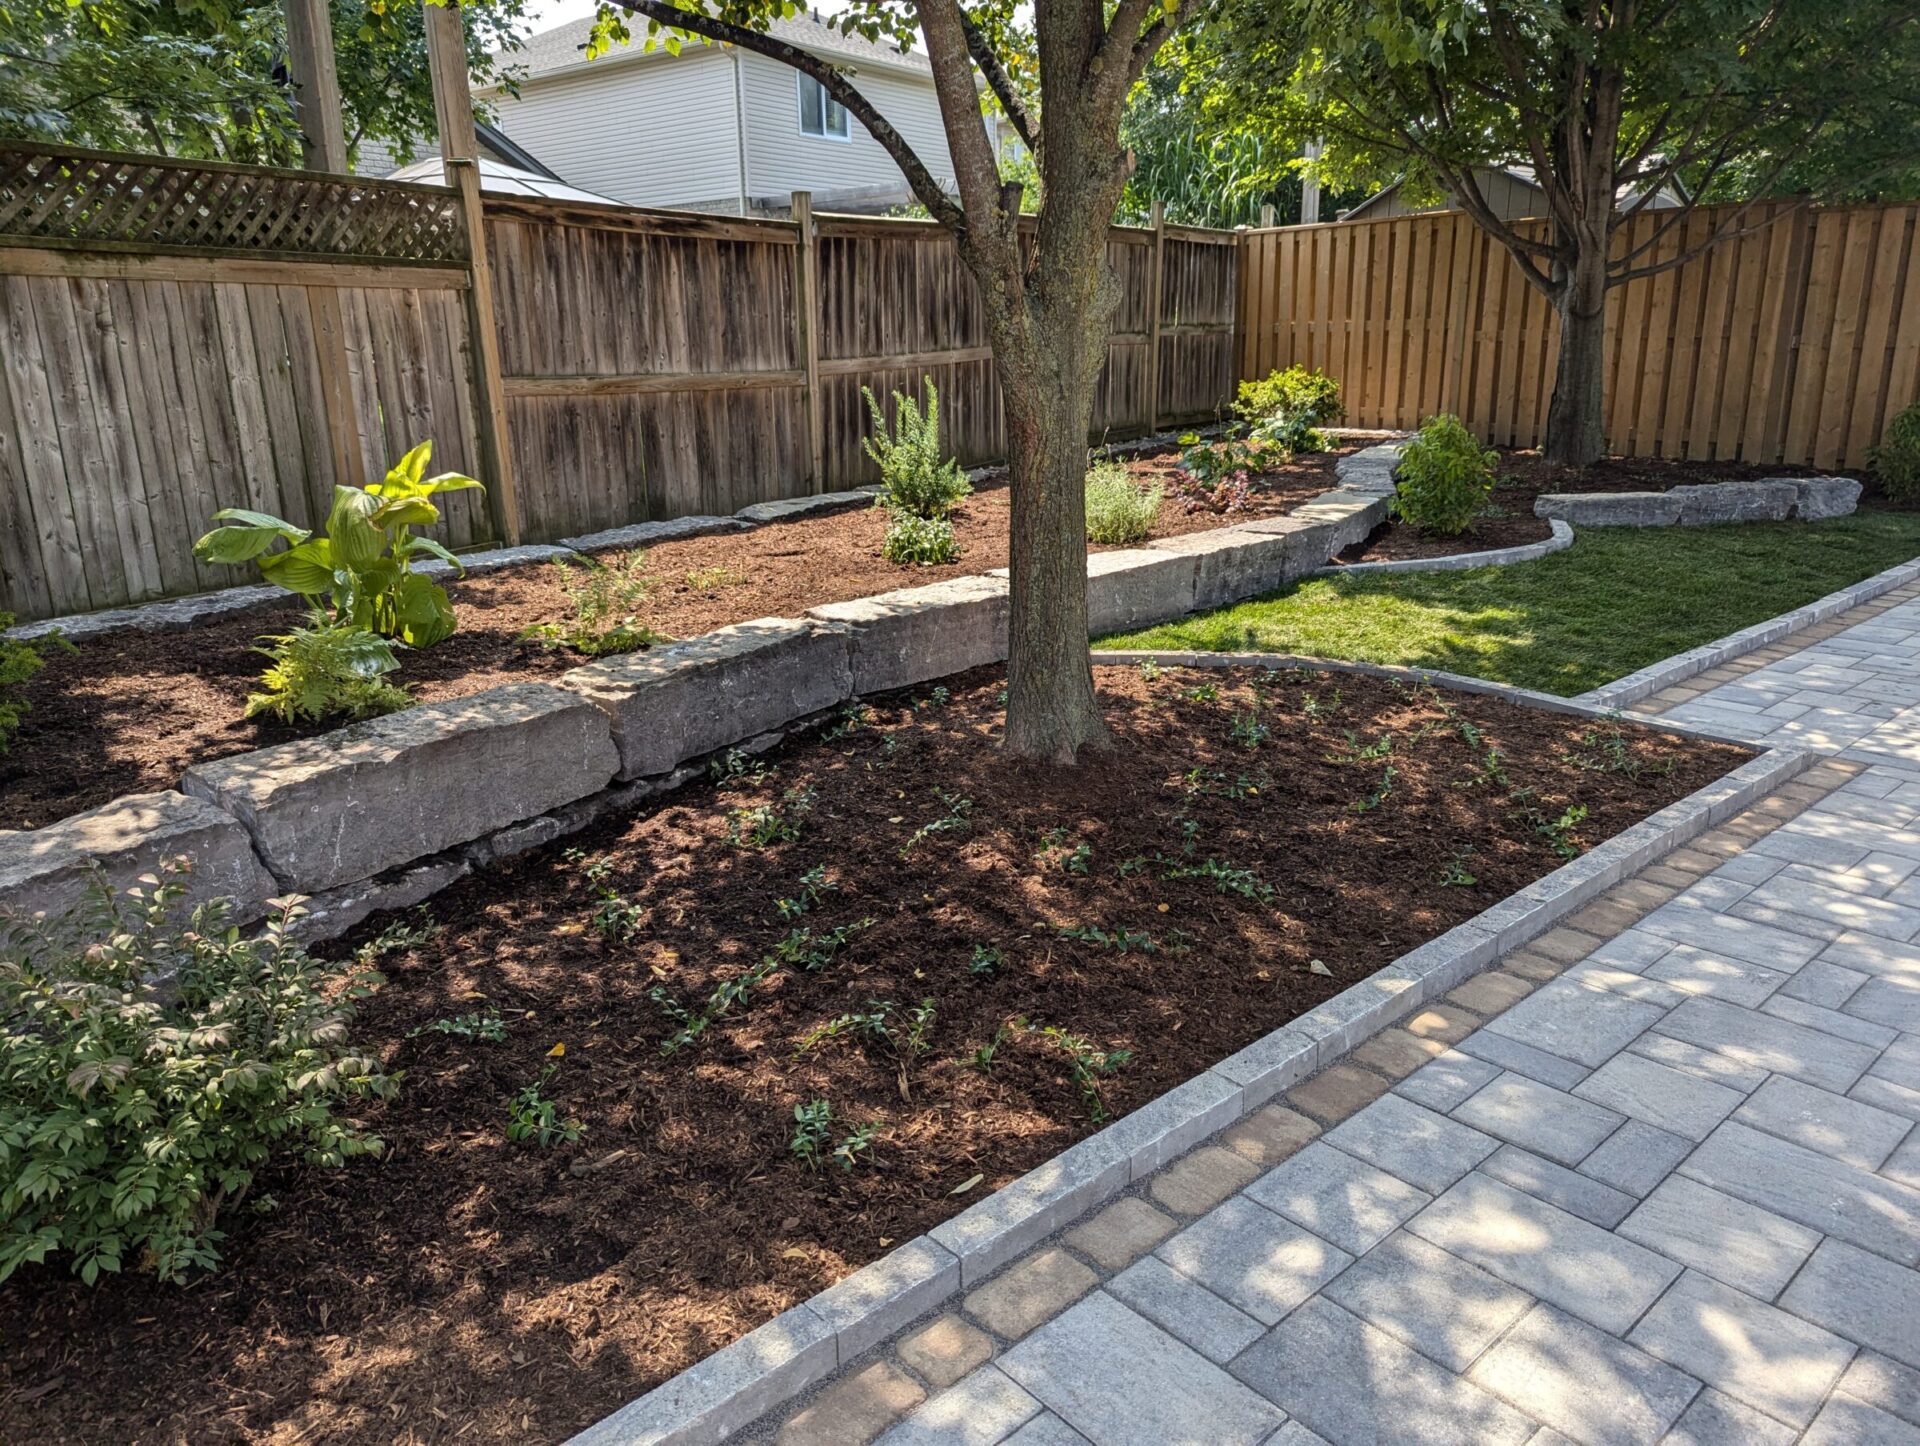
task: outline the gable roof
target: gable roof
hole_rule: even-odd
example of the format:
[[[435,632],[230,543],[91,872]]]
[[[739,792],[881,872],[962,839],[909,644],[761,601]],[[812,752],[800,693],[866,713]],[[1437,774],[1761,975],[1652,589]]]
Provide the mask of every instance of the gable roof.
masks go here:
[[[768,35],[837,63],[874,66],[931,75],[931,66],[923,53],[870,42],[857,35],[848,35],[808,11],[791,17],[775,19],[767,28]],[[595,22],[591,16],[529,36],[518,51],[503,53],[495,59],[505,66],[518,67],[526,81],[588,65],[584,50]],[[645,23],[635,16],[632,43],[609,50],[594,65],[636,59],[659,52],[645,51]]]
[[[1522,186],[1544,193],[1536,178],[1535,168],[1529,163],[1500,163],[1474,167],[1475,171],[1487,176],[1503,175]],[[1400,190],[1406,184],[1405,177],[1389,183],[1336,218],[1341,221],[1362,219],[1365,213]],[[1685,192],[1678,184],[1669,184],[1661,187],[1649,204],[1655,208],[1685,205]],[[1637,204],[1645,194],[1645,189],[1623,184],[1616,188],[1615,205],[1622,208]],[[1457,208],[1452,197],[1444,194],[1440,205],[1429,209],[1447,210]]]

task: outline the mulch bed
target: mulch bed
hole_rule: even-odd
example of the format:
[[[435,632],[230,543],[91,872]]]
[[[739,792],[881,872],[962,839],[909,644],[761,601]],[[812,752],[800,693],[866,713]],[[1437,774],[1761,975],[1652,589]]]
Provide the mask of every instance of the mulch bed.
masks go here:
[[[31,708],[0,765],[0,828],[37,828],[126,794],[174,788],[186,766],[325,731],[338,724],[291,728],[240,716],[264,662],[254,649],[261,634],[280,631],[298,619],[291,604],[175,633],[122,632],[79,644],[72,655],[50,654],[46,668],[20,692]],[[637,619],[666,637],[690,637],[721,626],[767,616],[797,616],[807,608],[1007,566],[1009,493],[1003,483],[986,483],[959,508],[955,521],[962,560],[948,567],[897,566],[880,556],[886,514],[864,507],[728,534],[664,543],[646,550],[655,587]],[[423,703],[461,697],[504,683],[550,678],[587,660],[570,650],[550,651],[520,639],[524,628],[568,615],[568,604],[552,565],[512,568],[450,585],[460,631],[432,649],[404,654],[395,679]],[[1163,505],[1155,538],[1205,530],[1290,510],[1334,486],[1334,453],[1302,456],[1263,475],[1252,507],[1229,515],[1187,511],[1171,496]],[[1175,453],[1130,462],[1141,481],[1165,481],[1178,463]]]
[[[1377,527],[1367,539],[1339,554],[1338,562],[1382,561],[1447,556],[1543,541],[1552,534],[1548,522],[1533,515],[1536,498],[1547,493],[1662,492],[1683,485],[1831,475],[1816,468],[1770,464],[1608,456],[1585,468],[1565,468],[1547,462],[1535,449],[1498,449],[1500,456],[1498,479],[1486,513],[1458,537],[1434,537],[1396,520]]]
[[[1116,746],[1069,770],[1009,762],[999,751],[1001,672],[986,669],[903,698],[654,807],[455,886],[431,901],[441,932],[382,960],[390,983],[364,1006],[356,1035],[404,1075],[400,1096],[368,1113],[389,1154],[336,1171],[287,1169],[261,1184],[274,1210],[235,1212],[223,1270],[181,1290],[131,1276],[88,1289],[50,1268],[24,1270],[0,1296],[0,1439],[37,1442],[550,1441],[564,1437],[1060,1151],[1098,1127],[1055,1029],[1130,1059],[1095,1081],[1102,1110],[1117,1118],[1560,864],[1542,821],[1571,816],[1571,848],[1591,846],[1725,772],[1747,755],[1634,727],[1617,733],[1559,715],[1356,676],[1112,668],[1097,671]],[[778,906],[817,868],[831,884],[800,919],[803,953],[844,928],[846,947],[781,967],[694,1045],[663,1055],[674,1022],[651,988],[691,1008],[789,936]],[[842,1013],[934,1001],[927,1051],[906,1069],[875,1039],[803,1040]],[[546,1150],[504,1139],[509,1097],[539,1076],[555,1044],[567,1048],[546,1094],[587,1129],[579,1144]],[[788,1149],[796,1104],[828,1099],[839,1127],[874,1126],[871,1152],[851,1171],[806,1168]],[[439,1018],[496,1008],[509,1036],[494,1045],[417,1031]],[[736,842],[752,808],[784,808],[799,837],[756,848]],[[631,933],[603,934],[589,860],[627,906]],[[1484,767],[1496,746],[1506,782]]]

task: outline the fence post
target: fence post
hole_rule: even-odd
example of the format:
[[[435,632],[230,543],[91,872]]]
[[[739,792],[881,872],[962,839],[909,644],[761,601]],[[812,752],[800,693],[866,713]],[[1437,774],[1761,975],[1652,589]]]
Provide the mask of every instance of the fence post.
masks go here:
[[[1147,433],[1151,435],[1159,431],[1162,321],[1164,297],[1166,227],[1163,201],[1155,200],[1151,207],[1151,224],[1154,232],[1149,289],[1151,310],[1149,332]]]
[[[284,0],[289,66],[296,99],[296,112],[302,135],[304,168],[333,173],[346,173],[348,166],[332,32],[326,0]]]
[[[468,78],[467,57],[461,12],[454,3],[425,5],[427,43],[443,165],[449,182],[458,192],[469,245],[468,315],[473,361],[472,371],[482,460],[498,525],[507,546],[518,546],[522,539],[522,521],[513,471],[495,319],[494,299]]]
[[[1259,228],[1264,229],[1271,229],[1274,225],[1276,212],[1273,204],[1269,202],[1261,205],[1259,209]]]
[[[797,235],[794,301],[796,354],[804,372],[802,403],[808,462],[809,491],[815,495],[826,491],[819,368],[818,315],[819,303],[818,252],[811,206],[811,191],[792,191],[789,204]]]

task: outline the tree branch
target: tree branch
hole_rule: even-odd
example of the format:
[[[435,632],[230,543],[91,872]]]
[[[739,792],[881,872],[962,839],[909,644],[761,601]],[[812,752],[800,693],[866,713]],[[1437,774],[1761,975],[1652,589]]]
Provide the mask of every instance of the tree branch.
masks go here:
[[[962,8],[960,19],[969,52],[1037,166],[1041,155],[1040,130],[1034,122],[1025,102],[987,38],[969,14]]]
[[[764,34],[659,0],[611,0],[620,7],[666,27],[762,54],[809,76],[861,123],[897,164],[915,195],[935,219],[963,240],[969,232],[966,212],[944,191],[912,147],[851,82],[837,69],[810,53]]]

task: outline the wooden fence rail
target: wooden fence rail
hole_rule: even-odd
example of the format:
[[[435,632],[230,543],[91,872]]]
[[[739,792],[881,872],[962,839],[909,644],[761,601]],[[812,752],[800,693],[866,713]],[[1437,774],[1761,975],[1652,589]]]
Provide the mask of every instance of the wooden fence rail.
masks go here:
[[[1614,289],[1608,301],[1608,446],[1622,454],[1860,468],[1890,416],[1920,394],[1920,205],[1778,209],[1775,223],[1652,278]],[[1238,359],[1242,378],[1299,362],[1339,377],[1353,426],[1410,427],[1436,411],[1454,411],[1483,438],[1500,445],[1535,446],[1542,440],[1553,381],[1558,319],[1499,245],[1459,212],[1247,232]],[[1657,242],[1646,259],[1676,258],[1708,236],[1725,213],[1704,207]],[[1650,211],[1623,226],[1616,245],[1637,248],[1662,221]]]
[[[437,465],[486,475],[484,439],[502,429],[525,541],[547,540],[639,520],[712,512],[871,480],[861,388],[918,390],[923,375],[940,387],[949,447],[970,465],[1004,455],[999,395],[975,290],[943,232],[931,224],[832,217],[753,220],[489,197],[476,223],[455,190],[0,142],[0,608],[31,620],[246,581],[250,571],[196,564],[190,546],[219,506],[250,506],[309,526],[324,517],[335,482],[363,482],[422,436],[435,439]],[[1124,289],[1097,404],[1096,432],[1122,436],[1215,414],[1232,392],[1239,248],[1233,235],[1164,226],[1114,230],[1108,249]],[[496,427],[477,381],[471,299],[476,226],[484,226],[505,425]],[[451,496],[440,539],[459,549],[502,538],[501,489]]]

